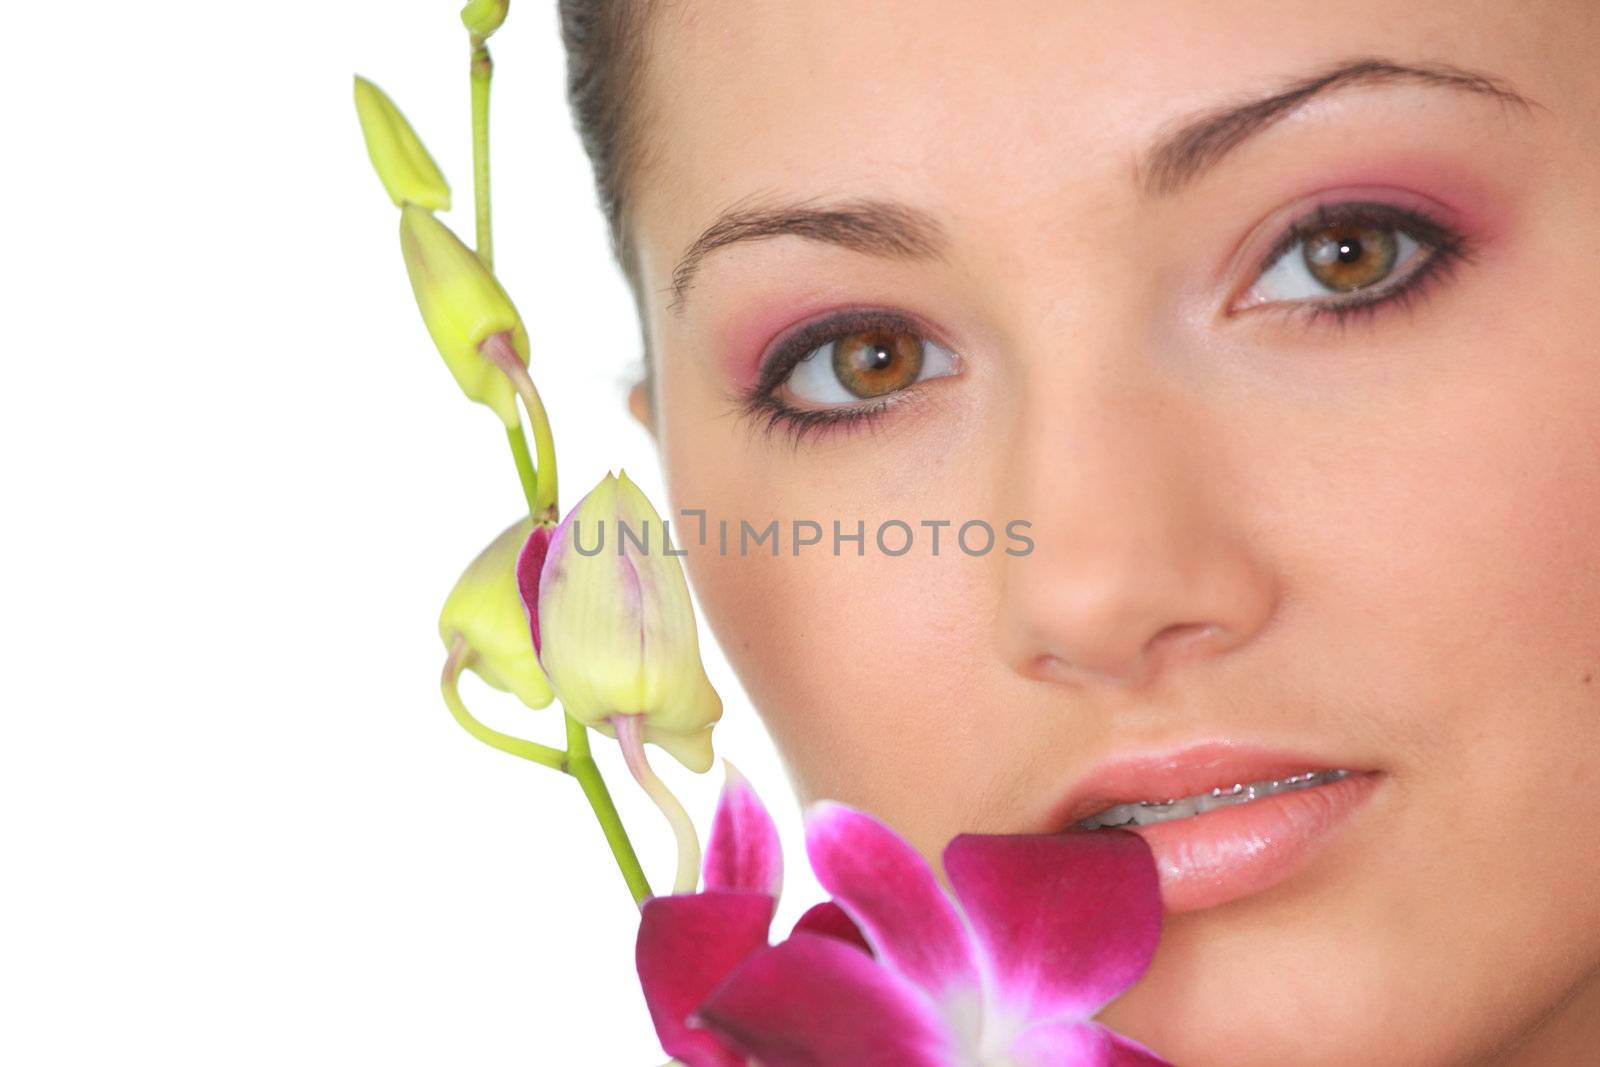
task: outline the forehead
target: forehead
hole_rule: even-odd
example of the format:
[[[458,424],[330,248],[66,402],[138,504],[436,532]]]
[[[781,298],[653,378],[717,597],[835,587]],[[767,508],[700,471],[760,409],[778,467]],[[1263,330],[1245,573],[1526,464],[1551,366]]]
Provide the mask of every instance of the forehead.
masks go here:
[[[1003,0],[686,0],[654,12],[645,93],[649,160],[630,207],[646,272],[659,280],[689,241],[720,211],[748,196],[882,195],[939,208],[1036,215],[1039,204],[1071,187],[1091,196],[1118,197],[1131,187],[1140,148],[1177,119],[1270,90],[1332,62],[1373,55],[1410,63],[1438,60],[1496,70],[1521,82],[1518,56],[1549,54],[1563,2],[1508,5],[1481,0],[1271,0]]]

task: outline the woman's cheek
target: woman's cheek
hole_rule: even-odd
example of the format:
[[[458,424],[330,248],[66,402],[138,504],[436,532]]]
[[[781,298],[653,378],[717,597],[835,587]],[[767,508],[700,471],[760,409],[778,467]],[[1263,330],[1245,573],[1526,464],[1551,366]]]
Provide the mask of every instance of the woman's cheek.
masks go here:
[[[970,759],[982,712],[972,678],[975,649],[987,646],[970,629],[982,568],[942,546],[938,557],[915,550],[897,558],[878,553],[873,533],[878,522],[894,515],[864,516],[847,505],[794,501],[739,490],[737,474],[718,480],[724,495],[695,504],[729,518],[729,551],[720,551],[712,518],[710,543],[685,559],[710,626],[793,774],[803,801],[826,796],[882,813],[916,842],[936,851],[961,817],[958,797],[971,796],[982,761]],[[736,531],[741,513],[758,527],[776,517],[782,533],[777,556],[767,546],[740,556]],[[822,542],[793,551],[789,525],[794,518],[811,519],[823,527]],[[862,520],[866,534],[861,555],[854,542],[841,540],[836,555],[831,524],[836,517],[846,535]],[[713,486],[684,472],[685,501],[691,485]]]

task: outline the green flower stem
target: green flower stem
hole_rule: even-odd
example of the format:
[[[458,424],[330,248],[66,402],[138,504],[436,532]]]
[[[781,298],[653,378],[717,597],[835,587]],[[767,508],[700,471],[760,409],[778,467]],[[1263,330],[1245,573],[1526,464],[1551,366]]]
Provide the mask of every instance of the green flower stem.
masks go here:
[[[537,516],[538,509],[537,475],[520,422],[514,427],[507,427],[507,437],[516,465],[523,491],[529,507],[530,515]]]
[[[446,703],[459,724],[475,737],[492,747],[565,773],[577,780],[597,819],[635,903],[640,906],[653,894],[590,750],[587,728],[565,715],[568,749],[564,751],[495,731],[472,716],[459,695],[458,682],[460,673],[471,661],[473,654],[462,634],[456,633],[452,641],[441,680],[441,689]]]
[[[504,751],[562,771],[577,780],[596,817],[635,903],[640,906],[653,894],[590,750],[587,727],[566,716],[567,752],[493,731],[473,717],[460,699],[456,680],[472,655],[458,633],[447,661],[441,688],[446,702],[458,722],[476,738]],[[531,458],[521,425],[506,428],[508,439],[531,515],[537,521],[559,518],[555,451],[548,418],[536,387],[505,335],[498,335],[485,343],[482,350],[513,380],[532,423],[537,463]],[[493,254],[489,169],[489,104],[493,65],[484,37],[471,36],[470,79],[476,239],[476,255],[492,270]]]
[[[487,267],[493,267],[489,169],[489,102],[493,65],[485,40],[473,36],[470,65],[472,141],[476,227],[476,252]]]
[[[506,374],[516,389],[529,416],[533,434],[536,456],[537,483],[532,515],[536,522],[557,521],[559,516],[556,457],[548,417],[536,386],[513,346],[508,333],[493,334],[479,345],[480,352]]]
[[[493,269],[493,253],[489,164],[489,102],[493,71],[493,62],[484,38],[473,36],[470,68],[472,132],[477,254],[486,266]],[[517,386],[532,423],[537,470],[536,491],[529,494],[529,474],[526,445],[519,430],[511,443],[526,494],[530,495],[530,511],[536,522],[559,517],[556,464],[553,438],[546,413],[531,380],[518,359],[495,359]],[[511,346],[506,342],[501,356],[511,355]]]
[[[635,903],[640,906],[653,894],[596,764],[590,752],[587,727],[567,716],[568,748],[564,770],[577,779],[595,814]]]
[[[467,709],[459,694],[458,681],[460,673],[470,662],[473,654],[462,635],[457,633],[452,642],[441,680],[441,689],[445,702],[460,725],[470,734],[484,743],[513,755],[559,770],[565,769],[566,754],[558,749],[508,735],[492,729],[475,718]]]
[[[525,406],[531,394],[533,404],[529,408],[529,412],[537,457],[538,483],[538,494],[534,513],[536,517],[541,515],[559,520],[557,467],[553,437],[547,415],[531,380],[524,370],[522,377],[527,379],[527,391],[523,393]]]

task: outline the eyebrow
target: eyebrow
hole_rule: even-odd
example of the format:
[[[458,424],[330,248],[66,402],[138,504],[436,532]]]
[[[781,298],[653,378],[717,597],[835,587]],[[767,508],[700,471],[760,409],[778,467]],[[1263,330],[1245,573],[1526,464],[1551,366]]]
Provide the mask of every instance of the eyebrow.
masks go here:
[[[689,246],[673,271],[669,309],[678,311],[702,262],[712,251],[739,242],[784,235],[796,235],[882,258],[938,259],[949,246],[949,238],[939,220],[931,214],[905,204],[873,198],[854,198],[816,207],[817,197],[808,201],[762,206],[737,206],[724,213]]]
[[[1448,89],[1489,97],[1524,111],[1539,106],[1498,77],[1446,64],[1402,64],[1374,57],[1343,62],[1326,71],[1300,79],[1269,95],[1205,112],[1180,121],[1174,130],[1166,134],[1147,152],[1138,168],[1141,188],[1149,195],[1170,195],[1187,185],[1241,144],[1293,113],[1314,98],[1333,91],[1360,86],[1409,84]]]
[[[1497,77],[1444,63],[1406,64],[1375,58],[1347,60],[1319,73],[1303,77],[1269,94],[1204,112],[1179,121],[1135,163],[1135,182],[1146,196],[1170,196],[1192,182],[1245,142],[1293,113],[1317,96],[1357,86],[1409,84],[1448,89],[1484,96],[1525,111],[1539,105]],[[738,243],[784,235],[799,236],[882,258],[931,260],[943,257],[951,242],[939,218],[925,211],[894,201],[865,197],[824,203],[817,198],[801,201],[762,204],[750,197],[719,215],[686,249],[672,272],[670,311],[679,312],[702,264],[713,251]]]

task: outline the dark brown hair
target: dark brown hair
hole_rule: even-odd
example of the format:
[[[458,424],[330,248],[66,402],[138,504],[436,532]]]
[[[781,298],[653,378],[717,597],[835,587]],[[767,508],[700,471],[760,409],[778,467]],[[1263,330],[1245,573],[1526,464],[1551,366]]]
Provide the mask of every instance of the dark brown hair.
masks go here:
[[[647,58],[646,24],[653,8],[660,6],[660,0],[558,0],[559,24],[567,58],[567,96],[575,126],[591,163],[599,205],[607,222],[612,252],[643,312],[641,284],[636,249],[629,229],[628,210],[634,181],[644,167],[649,146],[643,132],[647,124],[640,98]]]

